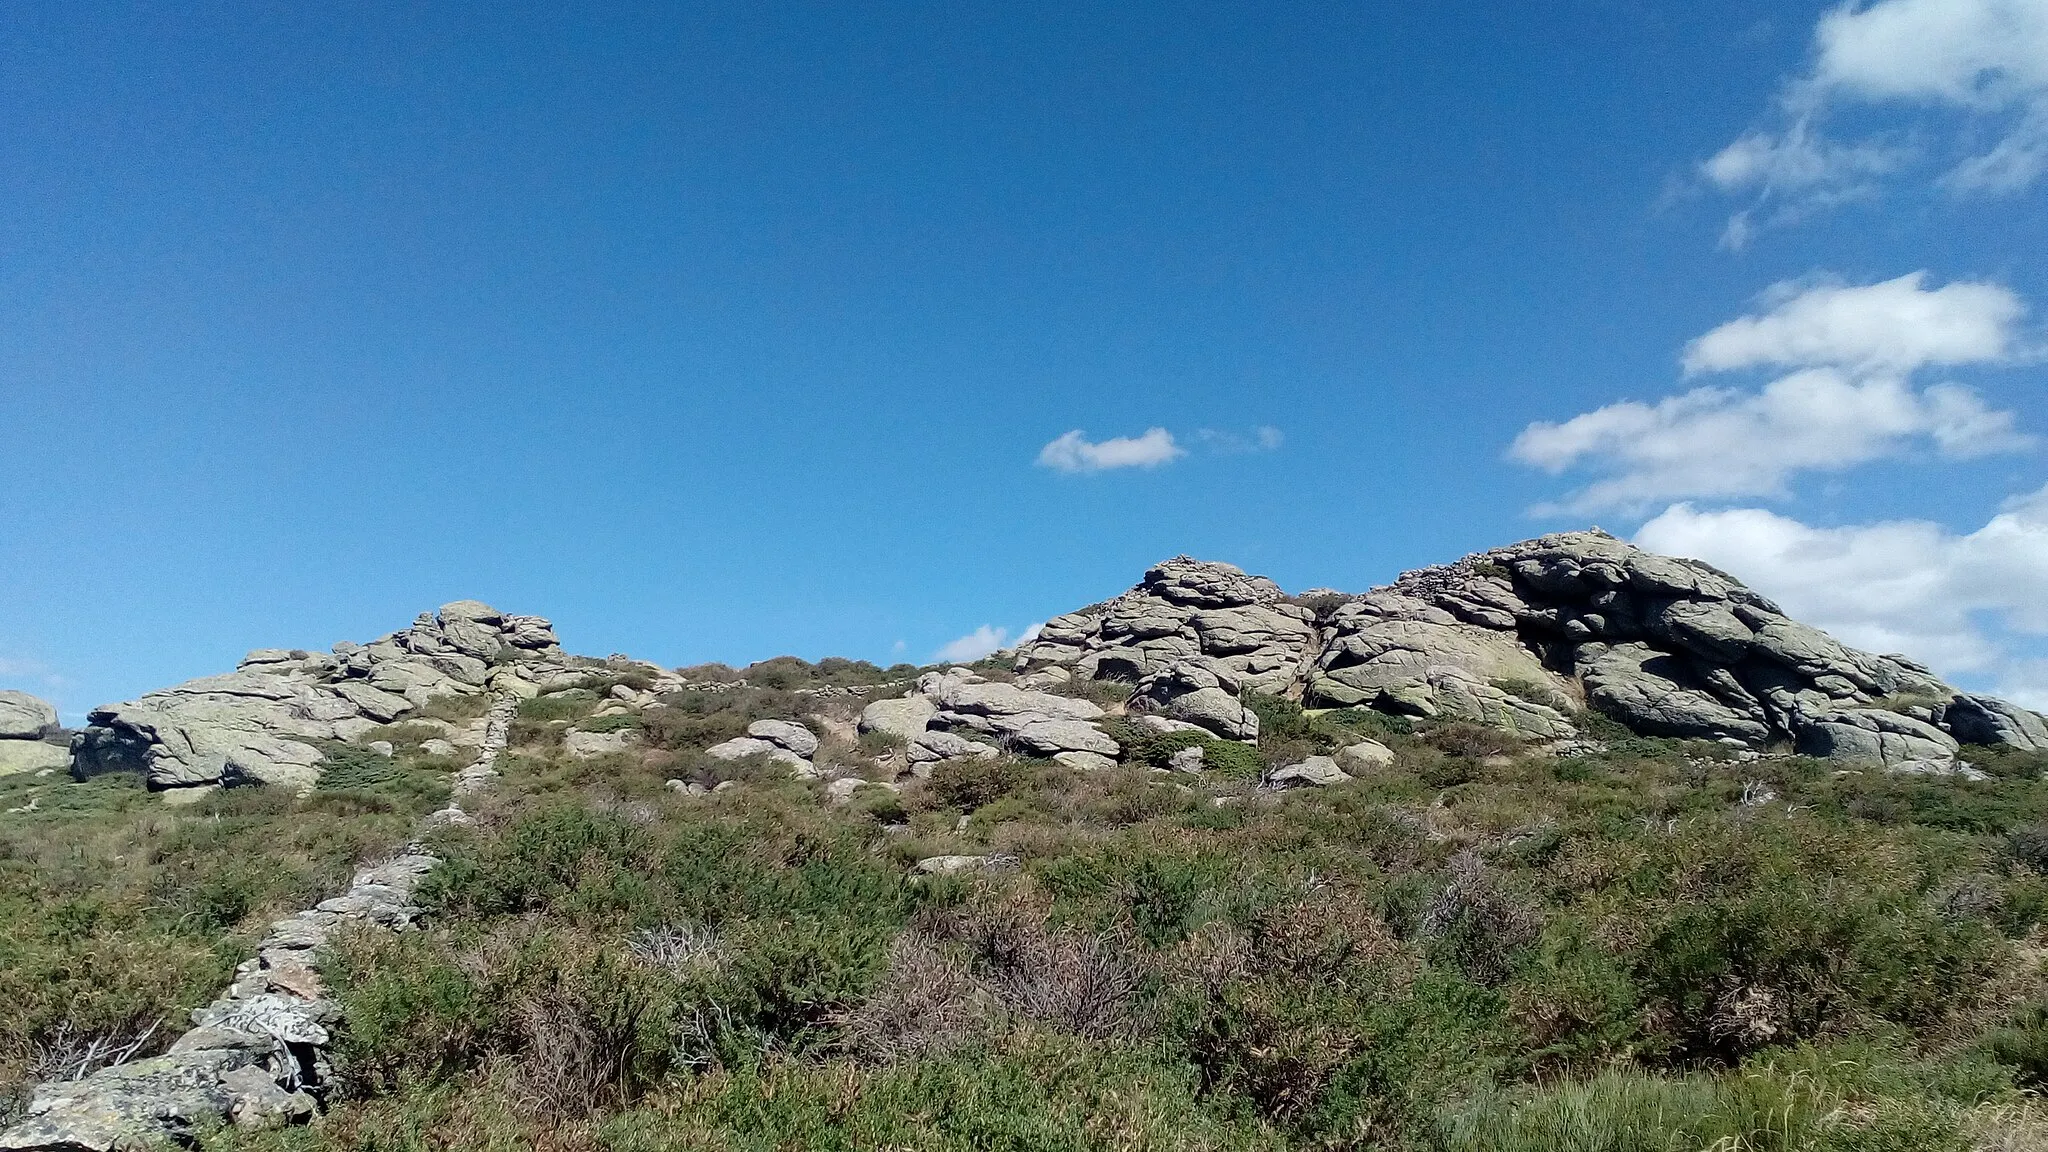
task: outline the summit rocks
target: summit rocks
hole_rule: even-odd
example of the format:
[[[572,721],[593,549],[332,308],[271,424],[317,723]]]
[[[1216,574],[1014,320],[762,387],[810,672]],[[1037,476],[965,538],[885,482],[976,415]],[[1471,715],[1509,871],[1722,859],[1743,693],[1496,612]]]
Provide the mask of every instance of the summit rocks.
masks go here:
[[[1705,563],[1651,554],[1599,531],[1557,533],[1404,574],[1391,585],[1350,596],[1325,591],[1290,599],[1274,583],[1231,566],[1179,557],[1152,568],[1137,587],[1099,606],[1055,618],[1015,654],[1020,673],[1129,682],[1130,709],[1194,723],[1222,738],[1255,739],[1258,722],[1240,702],[1248,691],[1286,696],[1313,708],[1365,706],[1397,715],[1481,723],[1539,742],[1574,738],[1579,715],[1592,711],[1646,735],[1709,739],[1753,749],[1784,743],[1811,754],[1908,770],[1947,771],[1963,742],[2048,750],[2048,720],[2010,703],[1957,691],[1905,656],[1862,653],[1786,616],[1774,603]]]
[[[340,643],[329,653],[276,649],[252,650],[234,672],[191,681],[126,702],[95,709],[70,745],[72,772],[79,780],[110,771],[138,771],[152,789],[260,783],[306,789],[314,785],[321,760],[319,740],[353,740],[377,725],[402,718],[440,697],[476,695],[496,687],[528,696],[552,678],[570,672],[548,621],[540,617],[507,615],[476,601],[459,601],[418,617],[411,627],[365,644]]]

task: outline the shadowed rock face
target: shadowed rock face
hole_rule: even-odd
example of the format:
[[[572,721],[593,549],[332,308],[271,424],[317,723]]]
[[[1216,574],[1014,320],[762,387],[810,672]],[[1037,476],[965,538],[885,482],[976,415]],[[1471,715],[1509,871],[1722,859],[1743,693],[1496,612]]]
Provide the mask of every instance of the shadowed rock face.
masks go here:
[[[152,789],[219,784],[266,783],[304,789],[313,785],[321,758],[316,741],[355,738],[376,725],[399,719],[438,697],[472,695],[517,679],[532,691],[560,669],[561,652],[549,622],[537,616],[508,616],[476,601],[459,601],[419,616],[411,627],[367,644],[337,643],[331,654],[266,648],[249,653],[235,672],[195,680],[93,711],[71,745],[72,772],[79,780],[108,771],[139,771]]]
[[[1809,753],[1929,771],[1952,764],[1958,741],[2048,749],[2048,722],[2010,703],[1958,693],[1909,658],[1862,653],[1788,617],[1773,603],[1710,565],[1651,554],[1598,531],[1549,535],[1403,575],[1391,585],[1351,597],[1317,594],[1321,615],[1284,597],[1273,583],[1230,566],[1177,558],[1153,568],[1135,589],[1097,608],[1056,618],[1016,654],[1020,670],[1066,667],[1073,675],[1133,682],[1133,707],[1193,721],[1223,736],[1255,736],[1221,713],[1220,703],[1246,690],[1288,695],[1312,706],[1367,706],[1398,714],[1468,720],[1543,740],[1574,736],[1573,714],[1587,707],[1644,734],[1715,739],[1752,748],[1786,741]]]

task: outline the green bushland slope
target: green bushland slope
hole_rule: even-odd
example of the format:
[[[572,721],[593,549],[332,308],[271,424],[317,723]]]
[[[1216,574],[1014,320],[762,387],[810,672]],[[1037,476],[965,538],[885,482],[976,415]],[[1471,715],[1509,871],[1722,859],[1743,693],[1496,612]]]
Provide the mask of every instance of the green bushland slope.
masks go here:
[[[325,965],[346,1012],[335,1051],[342,1087],[313,1128],[209,1137],[217,1149],[951,1149],[1936,1150],[2048,1148],[2048,1119],[2029,1093],[2048,1076],[2048,1000],[2039,941],[2048,910],[2048,757],[1971,751],[1984,782],[1852,772],[1795,756],[1740,764],[1714,746],[1614,736],[1602,753],[1557,759],[1462,725],[1414,730],[1365,713],[1311,713],[1262,699],[1264,746],[1197,775],[1153,771],[1186,741],[1127,739],[1125,766],[1089,774],[1027,759],[958,763],[832,804],[823,785],[701,755],[755,718],[801,715],[795,669],[781,686],[683,694],[634,718],[634,750],[580,761],[562,751],[561,729],[587,723],[595,695],[528,706],[476,825],[440,836],[426,931],[349,939]],[[71,1037],[128,1035],[210,998],[271,917],[337,890],[352,863],[401,843],[446,770],[400,734],[396,761],[353,763],[305,801],[249,789],[169,810],[122,780],[0,785],[7,807],[35,792],[39,809],[0,824],[0,1075],[17,1084]],[[1257,790],[1256,770],[1372,736],[1395,749],[1395,765],[1349,784],[1275,794]],[[828,738],[819,765],[888,779],[889,741]],[[919,877],[915,862],[938,855],[990,856],[992,869]],[[734,787],[701,797],[670,790],[670,779]]]

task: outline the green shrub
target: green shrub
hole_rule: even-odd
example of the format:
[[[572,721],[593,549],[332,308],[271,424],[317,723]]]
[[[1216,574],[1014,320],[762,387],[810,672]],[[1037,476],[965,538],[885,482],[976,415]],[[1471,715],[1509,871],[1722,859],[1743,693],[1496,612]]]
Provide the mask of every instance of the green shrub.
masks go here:
[[[1213,771],[1226,779],[1243,780],[1256,779],[1262,774],[1265,764],[1255,747],[1241,742],[1211,739],[1202,744],[1204,770]]]

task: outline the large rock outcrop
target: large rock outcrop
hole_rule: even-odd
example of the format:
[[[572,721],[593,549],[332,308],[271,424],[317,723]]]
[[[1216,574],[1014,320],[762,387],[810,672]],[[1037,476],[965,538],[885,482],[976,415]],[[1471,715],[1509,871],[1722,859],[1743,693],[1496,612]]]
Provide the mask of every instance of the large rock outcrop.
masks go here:
[[[507,615],[477,601],[459,601],[419,616],[411,627],[365,644],[340,643],[329,653],[274,649],[251,651],[234,672],[187,682],[91,712],[88,727],[73,737],[70,758],[73,775],[81,779],[109,771],[139,771],[151,789],[260,783],[307,789],[315,782],[321,758],[318,741],[356,738],[374,726],[399,720],[439,697],[475,695],[496,687],[524,697],[582,672],[567,664],[548,621],[540,617]]]
[[[1953,764],[1959,742],[2048,750],[2048,720],[2004,701],[1959,692],[1907,657],[1860,652],[1786,616],[1775,604],[1709,564],[1651,554],[1599,531],[1554,534],[1401,575],[1393,584],[1350,597],[1326,592],[1288,599],[1273,582],[1228,565],[1177,558],[1152,568],[1136,588],[1099,606],[1053,619],[1015,655],[1019,671],[1131,682],[1131,708],[1194,722],[1223,737],[1255,738],[1257,722],[1237,704],[1247,690],[1284,695],[1314,707],[1368,706],[1395,714],[1470,721],[1544,741],[1575,736],[1574,716],[1590,709],[1647,735],[1711,739],[1753,748],[1784,744],[1817,755],[1900,768],[1940,771]]]

